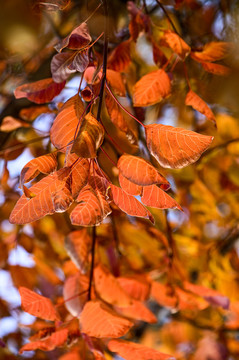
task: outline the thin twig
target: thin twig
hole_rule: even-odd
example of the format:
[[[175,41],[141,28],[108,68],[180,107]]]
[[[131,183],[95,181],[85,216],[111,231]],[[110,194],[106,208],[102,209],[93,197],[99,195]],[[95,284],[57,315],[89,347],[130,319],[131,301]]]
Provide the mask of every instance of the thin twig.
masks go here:
[[[161,1],[157,0],[155,1],[157,2],[159,6],[162,10],[167,18],[176,34],[179,35],[177,30],[173,22],[165,8],[160,2]]]
[[[93,279],[94,269],[94,262],[95,254],[96,236],[96,228],[97,227],[93,226],[92,231],[92,241],[91,258],[91,262],[90,275],[89,282],[88,297],[88,301],[92,300],[91,299],[91,291]]]

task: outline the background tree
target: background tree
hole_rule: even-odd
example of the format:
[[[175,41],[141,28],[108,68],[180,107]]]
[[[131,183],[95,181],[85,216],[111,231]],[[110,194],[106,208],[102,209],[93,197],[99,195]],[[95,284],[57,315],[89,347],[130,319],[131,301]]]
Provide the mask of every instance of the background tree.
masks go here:
[[[11,1],[3,5],[0,26],[2,59],[0,63],[2,120],[0,129],[2,166],[1,193],[1,278],[9,284],[0,291],[1,335],[1,357],[13,359],[19,356],[40,359],[111,359],[117,354],[127,359],[237,359],[239,351],[237,342],[239,319],[238,286],[238,143],[239,137],[237,87],[238,80],[237,25],[237,3],[210,1],[105,1],[35,0],[30,3],[23,1]],[[14,294],[11,282],[18,290]],[[20,199],[18,185],[22,191]]]

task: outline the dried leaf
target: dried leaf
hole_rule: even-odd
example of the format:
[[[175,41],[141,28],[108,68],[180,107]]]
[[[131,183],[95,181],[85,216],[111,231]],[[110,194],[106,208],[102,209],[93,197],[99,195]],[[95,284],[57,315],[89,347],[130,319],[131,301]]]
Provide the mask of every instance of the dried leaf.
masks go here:
[[[228,67],[218,64],[216,64],[208,62],[201,62],[201,64],[206,71],[215,75],[223,76],[227,76],[231,73],[231,69]]]
[[[131,61],[130,53],[131,43],[131,39],[124,41],[121,43],[113,50],[108,59],[108,68],[116,71],[121,72],[125,71],[129,65]]]
[[[217,61],[223,59],[228,56],[230,51],[232,48],[232,44],[227,42],[209,42],[211,43],[207,43],[203,48],[202,51],[197,51],[191,52],[191,57],[195,60],[199,62],[212,62]]]
[[[207,117],[207,118],[215,123],[215,117],[213,113],[207,104],[195,93],[190,89],[186,96],[185,100],[185,104],[194,107],[192,108],[198,111]]]
[[[53,305],[49,299],[34,292],[24,287],[20,287],[19,290],[21,298],[22,308],[25,311],[34,316],[39,317],[45,320],[56,321],[60,321],[59,315],[58,314]]]
[[[14,94],[17,99],[22,98],[26,98],[35,103],[40,104],[44,103],[49,102],[56,96],[61,92],[65,85],[65,81],[64,81],[60,83],[55,83],[52,78],[48,78],[46,79],[40,80],[33,83],[27,84],[22,85],[17,87],[14,92]]]
[[[144,205],[156,208],[163,209],[173,209],[178,208],[176,209],[182,210],[181,206],[172,198],[166,193],[156,185],[151,185],[153,186],[147,186],[143,188],[143,195],[141,199],[141,200]]]
[[[87,23],[83,22],[83,23],[72,31],[69,36],[68,36],[55,46],[55,49],[59,52],[60,52],[66,47],[73,50],[79,50],[83,48],[88,45],[91,41],[92,40],[90,35],[88,29]]]
[[[169,30],[166,30],[164,33],[163,37],[160,39],[160,43],[165,46],[165,45],[169,47],[183,60],[188,56],[191,50],[191,49],[181,37],[175,33]]]
[[[123,82],[121,74],[119,72],[109,69],[107,71],[107,81],[115,94],[119,96],[125,97],[126,95],[126,91],[125,86]]]
[[[63,53],[57,54],[52,58],[51,63],[51,72],[53,80],[57,83],[59,83],[67,79],[71,74],[76,72],[76,69],[72,68],[74,69],[69,68],[74,58],[75,54],[71,52],[65,52]]]
[[[29,124],[11,116],[7,116],[3,118],[2,123],[0,127],[0,131],[5,132],[10,132],[22,127],[30,127],[30,124]]]
[[[87,232],[86,228],[84,228],[77,231],[71,232],[65,239],[65,247],[69,256],[76,266],[80,269],[82,273],[85,273],[88,267],[88,257],[91,246],[92,240],[91,242],[91,238]]]
[[[198,160],[201,155],[210,145],[214,137],[198,134],[198,133],[180,128],[158,124],[153,124],[145,126],[147,146],[151,154],[156,158],[160,165],[166,168],[182,168]]]
[[[89,52],[87,48],[86,50],[82,50],[77,52],[72,62],[69,66],[69,69],[78,71],[79,72],[84,72],[87,67],[89,64]]]
[[[87,302],[81,314],[80,321],[81,328],[82,332],[90,336],[98,338],[108,338],[106,337],[116,338],[125,335],[133,324],[132,322],[118,315],[108,307],[104,304],[98,301],[91,301]]]
[[[67,168],[67,166],[71,167],[71,193],[73,198],[75,199],[78,195],[81,190],[86,184],[88,180],[89,174],[90,165],[88,160],[87,159],[79,158],[76,154],[72,154],[68,153],[66,157],[65,165]]]
[[[163,99],[169,96],[171,91],[171,82],[169,77],[164,70],[160,69],[149,73],[144,76],[135,84],[133,94],[133,102],[134,106],[139,107],[149,106],[155,104],[159,102]]]

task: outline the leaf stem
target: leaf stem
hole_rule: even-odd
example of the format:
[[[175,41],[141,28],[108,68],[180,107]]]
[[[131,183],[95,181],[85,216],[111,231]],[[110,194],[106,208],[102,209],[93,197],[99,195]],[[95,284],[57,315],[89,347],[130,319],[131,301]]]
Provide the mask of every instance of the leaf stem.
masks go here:
[[[176,34],[179,35],[177,30],[173,22],[165,8],[160,2],[159,0],[156,0],[157,3],[164,13],[171,25]]]
[[[91,262],[90,275],[89,282],[88,297],[88,301],[92,300],[91,299],[91,292],[93,279],[94,269],[95,250],[96,240],[96,228],[97,227],[93,226],[92,231],[92,242],[91,257]]]

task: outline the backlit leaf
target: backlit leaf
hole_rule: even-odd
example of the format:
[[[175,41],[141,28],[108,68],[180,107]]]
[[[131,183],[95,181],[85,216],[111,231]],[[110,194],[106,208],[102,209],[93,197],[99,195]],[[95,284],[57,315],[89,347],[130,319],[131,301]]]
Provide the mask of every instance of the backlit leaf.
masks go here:
[[[119,72],[109,69],[107,71],[107,81],[115,94],[119,96],[126,96],[126,91],[125,86],[123,82],[121,74]]]
[[[123,307],[127,307],[131,305],[132,304],[132,300],[130,298],[124,291],[121,287],[116,278],[111,274],[108,269],[99,265],[94,269],[94,277],[95,289],[101,298],[103,300],[113,305],[115,305]]]
[[[81,330],[84,333],[90,336],[98,338],[105,338],[109,337],[114,338],[120,337],[126,334],[128,331],[134,324],[130,321],[118,315],[108,307],[104,304],[99,301],[91,301],[87,302],[81,314],[80,320]]]
[[[58,205],[53,201],[58,191],[64,189],[66,185],[66,180],[69,176],[70,170],[69,168],[63,168],[54,173],[49,175],[41,180],[30,188],[31,192],[37,196],[29,199],[23,194],[16,204],[10,216],[9,222],[17,224],[24,224],[29,223],[35,221],[48,214],[52,214],[57,211],[54,207]]]
[[[89,64],[89,58],[88,49],[79,51],[76,53],[72,62],[69,66],[69,69],[78,71],[79,72],[84,72],[87,67]]]
[[[142,277],[138,276],[139,277],[118,277],[117,280],[118,281],[120,285],[129,296],[136,300],[138,300],[143,301],[148,299],[150,291],[150,285],[142,275]]]
[[[85,272],[88,266],[88,257],[91,246],[91,238],[88,233],[86,229],[87,228],[84,228],[77,231],[71,232],[65,239],[65,247],[69,256],[76,266],[80,269],[82,273],[86,273]]]
[[[116,71],[121,72],[125,71],[129,65],[131,61],[130,50],[131,45],[131,41],[130,39],[120,43],[117,47],[113,50],[108,59],[108,68]]]
[[[166,30],[164,33],[163,37],[160,39],[160,43],[169,47],[183,60],[187,57],[191,50],[191,49],[181,37],[175,33],[169,30]]]
[[[3,118],[0,128],[0,131],[5,132],[10,132],[22,127],[28,127],[31,125],[29,124],[11,116],[7,116]]]
[[[70,35],[63,39],[60,43],[55,46],[55,49],[59,52],[61,52],[66,46],[70,49],[77,50],[81,49],[88,45],[91,41],[92,40],[90,35],[88,29],[87,23],[83,22],[82,24],[73,30],[70,34]]]
[[[125,154],[120,157],[118,161],[117,166],[122,175],[135,184],[145,186],[155,184],[164,184],[168,190],[170,187],[170,185],[166,179],[159,173],[155,167],[148,162],[142,158],[130,155]]]
[[[166,168],[182,168],[198,160],[201,155],[210,145],[214,137],[204,135],[191,131],[180,128],[158,124],[153,124],[145,126],[147,146],[151,154],[156,158],[160,165]]]
[[[52,78],[48,78],[46,79],[40,80],[33,83],[26,84],[19,86],[15,89],[14,94],[17,99],[22,98],[26,98],[35,103],[40,104],[44,103],[49,102],[56,96],[61,92],[65,85],[65,81],[64,81],[60,83],[55,83]]]
[[[34,316],[39,317],[46,320],[56,321],[60,320],[59,316],[53,305],[49,299],[34,292],[24,287],[20,287],[19,290],[21,298],[22,308],[25,311]]]
[[[73,198],[75,199],[78,195],[80,191],[86,184],[88,180],[89,174],[89,169],[90,167],[89,162],[87,159],[79,158],[76,154],[72,154],[68,153],[66,157],[65,166],[70,166],[71,168],[71,193]]]
[[[193,108],[194,109],[198,111],[207,117],[207,118],[215,123],[215,117],[213,113],[207,104],[195,93],[190,89],[186,96],[185,100],[185,104],[187,105],[191,105]]]
[[[172,356],[167,354],[161,353],[153,349],[143,346],[143,345],[130,342],[123,340],[110,340],[109,344],[108,342],[108,347],[110,351],[115,352],[125,359],[126,360],[157,360],[176,359]]]
[[[161,209],[173,209],[178,208],[176,209],[182,210],[182,209],[178,203],[171,197],[165,192],[157,186],[155,185],[151,185],[153,186],[149,186],[143,187],[143,195],[141,199],[144,205]]]
[[[94,116],[90,112],[85,117],[81,125],[79,133],[73,144],[71,151],[75,153],[80,157],[87,158],[95,158],[97,155],[97,150],[101,145],[104,139],[104,129]]]
[[[171,82],[169,77],[164,70],[160,69],[159,70],[151,72],[142,77],[135,85],[133,95],[133,102],[134,106],[139,107],[149,106],[155,104],[159,102],[163,99],[169,96],[171,91]]]
[[[35,178],[39,173],[46,174],[48,174],[55,171],[57,167],[57,152],[41,156],[29,161],[23,168],[21,172],[20,179],[20,186],[24,185],[23,184],[28,182]]]
[[[76,131],[78,123],[81,124],[83,120],[82,114],[84,113],[84,107],[83,103],[78,94],[76,94],[67,101],[60,110],[53,123],[50,133],[51,141],[56,148],[61,150],[62,152],[66,152],[67,146],[74,138]]]
[[[154,224],[154,220],[152,215],[135,197],[131,195],[128,195],[125,191],[120,188],[116,186],[111,184],[110,187],[112,192],[113,198],[114,203],[123,211],[129,215],[139,217],[148,218]]]
[[[89,281],[88,277],[79,273],[77,273],[65,279],[63,290],[63,294],[65,305],[67,309],[71,314],[71,315],[76,317],[80,316],[82,310],[84,306],[87,301],[88,297]]]
[[[220,60],[228,56],[230,51],[232,47],[231,43],[225,42],[211,42],[207,44],[203,47],[202,51],[197,51],[191,52],[191,57],[195,60],[199,62],[212,62]]]
[[[150,323],[157,323],[157,319],[153,313],[141,302],[136,300],[132,300],[131,306],[125,307],[114,306],[115,310],[122,315],[131,319],[143,321]]]
[[[71,52],[65,52],[63,53],[57,54],[52,58],[51,63],[51,72],[53,80],[57,83],[59,83],[67,79],[72,73],[76,72],[76,70],[74,69],[70,69],[69,67],[72,62],[74,58],[75,54]]]
[[[201,62],[201,64],[206,71],[213,74],[221,76],[227,76],[231,73],[231,69],[230,68],[223,65],[207,62]]]
[[[173,288],[171,286],[159,283],[160,282],[152,281],[151,290],[151,295],[158,303],[160,305],[165,307],[176,308],[178,301],[178,299]]]
[[[119,173],[119,182],[121,187],[127,194],[137,196],[142,194],[143,187],[132,182],[122,175],[122,173]]]

